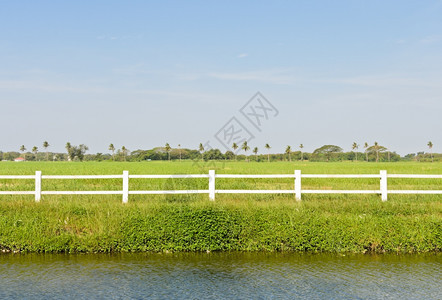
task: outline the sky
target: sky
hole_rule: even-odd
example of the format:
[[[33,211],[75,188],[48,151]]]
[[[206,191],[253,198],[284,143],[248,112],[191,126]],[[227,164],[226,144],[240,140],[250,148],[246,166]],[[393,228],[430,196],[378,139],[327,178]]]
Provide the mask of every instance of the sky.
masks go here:
[[[234,140],[227,133],[241,131],[251,146],[265,153],[264,145],[269,142],[273,152],[283,152],[287,145],[298,151],[300,143],[309,152],[325,144],[339,145],[348,152],[355,141],[362,152],[364,143],[378,143],[402,155],[428,150],[427,143],[432,140],[434,152],[442,152],[442,1],[363,1],[359,0],[341,1],[84,1],[0,1],[0,151],[18,151],[23,143],[29,151],[34,145],[42,149],[43,140],[50,142],[49,150],[62,152],[66,143],[88,145],[91,153],[108,152],[109,143],[132,150],[147,149],[166,144],[196,149],[200,143],[225,151]]]

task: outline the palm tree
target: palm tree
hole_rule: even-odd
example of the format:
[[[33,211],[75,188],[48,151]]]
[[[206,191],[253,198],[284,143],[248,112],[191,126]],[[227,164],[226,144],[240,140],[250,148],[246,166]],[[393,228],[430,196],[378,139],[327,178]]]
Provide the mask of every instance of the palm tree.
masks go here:
[[[374,144],[374,148],[376,152],[376,162],[380,161],[379,160],[379,146],[378,142],[375,142]]]
[[[368,154],[367,150],[369,146],[367,142],[365,142],[364,147],[365,148],[366,160],[368,163]]]
[[[112,159],[114,162],[115,158],[114,156],[115,150],[115,148],[113,144],[111,143],[108,148],[108,150],[112,151]]]
[[[182,145],[178,144],[179,154],[179,158],[181,163],[181,157],[182,159],[181,154],[181,146]]]
[[[367,152],[374,153],[376,153],[376,162],[379,162],[380,156],[380,152],[384,152],[388,149],[386,147],[379,145],[376,141],[373,146],[369,147],[367,150]]]
[[[198,151],[201,153],[202,159],[203,160],[204,147],[202,143],[200,143],[199,146]]]
[[[304,148],[303,144],[300,144],[299,148],[301,149],[301,159],[303,162],[303,153],[302,149]]]
[[[269,153],[271,146],[267,143],[265,146],[266,150],[267,148],[268,154],[268,162],[270,162],[269,155],[270,157],[270,153]]]
[[[235,143],[233,143],[232,147],[234,150],[235,160],[236,162],[236,150],[237,150],[239,146]]]
[[[26,148],[23,144],[20,148],[21,153],[22,151],[23,157],[24,159],[25,157],[24,153],[26,150]]]
[[[48,153],[47,148],[50,146],[48,142],[46,141],[44,141],[43,144],[43,148],[45,149],[46,153],[46,161],[48,161]]]
[[[67,151],[67,160],[70,161],[70,157],[69,155],[71,151],[72,147],[70,142],[67,142],[65,146],[65,148]]]
[[[122,150],[121,148],[123,155],[124,161],[126,161],[126,157],[128,150],[125,146],[122,146]]]
[[[34,154],[37,160],[38,147],[37,146],[33,146],[32,151]]]
[[[291,161],[291,146],[288,145],[286,148],[285,153],[288,154],[290,163]]]
[[[360,147],[359,146],[355,141],[352,146],[352,150],[356,150]],[[355,153],[356,157],[356,162],[358,160],[357,157],[357,150]]]
[[[167,144],[166,142],[165,149],[168,154],[168,159],[170,162],[170,154],[171,148],[168,142]]]
[[[247,143],[247,141],[244,141],[244,142],[241,147],[241,149],[245,151],[245,153],[247,153],[248,150],[250,150],[250,148]],[[246,154],[246,156],[246,160],[248,161],[247,156]]]
[[[257,155],[258,151],[258,147],[256,147],[253,149],[253,153],[255,154],[255,158],[257,162],[258,160]]]
[[[430,150],[430,154],[431,156],[432,162],[434,162],[433,157],[432,150],[433,144],[430,140],[427,145],[428,146]]]

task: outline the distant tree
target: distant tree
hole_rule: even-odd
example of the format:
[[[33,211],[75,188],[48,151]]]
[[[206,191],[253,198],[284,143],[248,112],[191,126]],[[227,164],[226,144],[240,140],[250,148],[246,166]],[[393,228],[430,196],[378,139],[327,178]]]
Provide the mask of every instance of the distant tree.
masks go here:
[[[226,151],[226,153],[224,155],[225,159],[227,159],[231,160],[235,158],[235,154],[231,151]]]
[[[373,146],[370,147],[366,150],[369,152],[375,153],[376,155],[376,162],[379,162],[379,156],[380,152],[383,152],[387,150],[387,148],[378,144],[378,142],[375,142]]]
[[[250,151],[250,147],[248,146],[247,141],[244,141],[244,142],[241,147],[241,149],[245,151],[246,156],[246,160],[248,160],[247,158],[247,154],[246,154],[249,149]]]
[[[367,142],[365,142],[364,146],[365,150],[366,160],[368,163],[368,151],[367,151],[369,146]]]
[[[115,161],[115,145],[114,147],[113,143],[111,143],[108,148],[108,150],[112,151],[112,160]]]
[[[432,162],[434,162],[432,150],[433,146],[433,144],[430,140],[427,144],[427,146],[428,146],[430,150],[430,154],[431,156]]]
[[[23,158],[25,158],[25,154],[24,156],[26,149],[26,148],[23,144],[20,148],[21,153],[22,151]]]
[[[179,158],[181,163],[182,156],[181,155],[181,146],[182,145],[178,144],[179,154]]]
[[[124,161],[126,161],[126,158],[128,153],[128,149],[124,146],[123,145],[121,151],[123,155]]]
[[[67,155],[68,153],[67,158],[69,162],[71,159],[70,152],[71,154],[72,146],[70,142],[67,142],[65,146],[66,151],[67,149]]]
[[[46,141],[44,141],[43,144],[43,148],[45,149],[46,153],[46,160],[47,162],[49,158],[48,157],[48,152],[47,148],[50,146],[48,142]]]
[[[256,147],[253,149],[253,153],[255,154],[255,158],[257,162],[258,160],[257,154],[258,152],[258,147]]]
[[[73,146],[69,143],[67,143],[66,147],[68,150],[68,152],[69,160],[73,161],[77,159],[81,161],[83,161],[85,153],[89,150],[88,146],[81,144],[78,146]]]
[[[303,161],[303,148],[304,148],[303,144],[300,144],[299,147],[301,150],[301,161]]]
[[[221,152],[219,149],[211,149],[209,150],[204,152],[204,159],[205,161],[214,160],[220,160],[225,158],[225,157]]]
[[[343,150],[341,147],[334,145],[325,145],[321,147],[314,150],[313,154],[324,154],[326,158],[327,162],[329,161],[332,155],[332,154],[337,153],[343,152]]]
[[[33,152],[37,161],[38,146],[37,148],[37,146],[33,146],[32,150],[32,154]]]
[[[203,161],[203,159],[204,147],[202,143],[200,143],[199,146],[198,150],[201,154],[201,157]]]
[[[166,143],[165,148],[165,150],[168,154],[168,159],[170,162],[170,154],[171,148],[169,144],[170,143]]]
[[[266,150],[267,148],[268,154],[268,162],[270,162],[270,152],[269,154],[271,146],[267,143],[265,146]]]
[[[290,163],[291,161],[291,146],[288,145],[286,148],[285,152],[288,156],[289,158]]]
[[[237,150],[239,146],[235,143],[233,143],[232,147],[234,151],[232,152],[236,153],[236,150]],[[236,159],[236,154],[235,155],[235,161]]]
[[[356,157],[356,161],[358,161],[357,156],[357,151],[359,147],[359,146],[355,141],[352,146],[352,150],[356,150],[355,153]]]

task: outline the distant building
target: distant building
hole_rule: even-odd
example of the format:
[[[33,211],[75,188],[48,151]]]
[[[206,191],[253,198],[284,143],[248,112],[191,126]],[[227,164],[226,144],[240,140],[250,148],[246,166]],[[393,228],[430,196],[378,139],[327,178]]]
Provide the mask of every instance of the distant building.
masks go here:
[[[14,161],[16,162],[20,162],[25,161],[25,159],[21,157],[17,157],[19,158],[15,158]]]

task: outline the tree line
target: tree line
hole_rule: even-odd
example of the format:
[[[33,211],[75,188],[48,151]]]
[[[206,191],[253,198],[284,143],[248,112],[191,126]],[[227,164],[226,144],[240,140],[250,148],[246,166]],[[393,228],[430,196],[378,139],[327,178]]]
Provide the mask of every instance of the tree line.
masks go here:
[[[107,149],[112,153],[85,154],[89,149],[85,144],[74,145],[67,141],[65,147],[66,153],[56,153],[47,151],[51,144],[45,141],[41,144],[45,152],[40,152],[38,146],[33,146],[29,152],[24,144],[19,147],[20,152],[0,152],[0,160],[7,161],[19,158],[30,161],[137,161],[160,160],[224,160],[268,162],[273,161],[363,161],[372,162],[387,161],[392,162],[402,160],[429,161],[442,161],[442,154],[432,153],[433,144],[430,140],[427,144],[430,153],[421,152],[408,154],[403,157],[376,142],[370,145],[366,142],[363,146],[364,152],[359,151],[360,145],[354,142],[351,147],[352,151],[344,152],[342,148],[336,145],[324,145],[316,149],[311,153],[303,151],[304,145],[299,143],[298,150],[294,151],[290,145],[286,146],[284,153],[271,153],[271,147],[269,142],[262,146],[266,149],[266,154],[260,154],[257,146],[251,147],[246,140],[241,144],[233,143],[230,150],[223,152],[218,149],[205,149],[201,142],[197,149],[182,148],[179,143],[175,149],[167,142],[164,147],[158,147],[148,150],[139,150],[131,151],[124,146],[118,149],[111,143]]]

